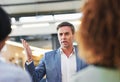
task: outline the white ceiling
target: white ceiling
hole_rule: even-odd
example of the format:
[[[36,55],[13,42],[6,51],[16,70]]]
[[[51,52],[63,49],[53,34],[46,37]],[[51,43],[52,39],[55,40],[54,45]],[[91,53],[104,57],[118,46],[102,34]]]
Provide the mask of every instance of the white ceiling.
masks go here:
[[[20,18],[18,17],[25,16],[29,16],[33,15],[31,16],[43,15],[47,14],[50,15],[54,15],[55,17],[55,14],[65,14],[65,13],[67,14],[72,12],[73,13],[80,12],[80,9],[83,5],[85,1],[86,0],[0,0],[0,4],[8,13],[10,15],[13,17]],[[64,18],[68,18],[67,20],[62,20],[58,19],[60,20],[50,21],[45,22],[43,23],[49,23],[49,26],[35,26],[27,28],[23,28],[23,25],[28,25],[24,23],[22,23],[19,21],[16,22],[12,25],[14,26],[15,24],[16,28],[14,28],[11,34],[11,36],[17,36],[26,35],[43,34],[49,34],[56,33],[56,24],[57,22],[66,21],[75,21],[79,19],[75,18],[71,20],[69,18],[73,18],[71,17],[65,16],[67,17],[62,17]],[[33,22],[33,24],[42,24],[43,22],[37,22]],[[78,27],[79,24],[75,24],[75,27]],[[30,23],[31,25],[31,22]]]
[[[46,13],[50,14],[48,13],[52,13],[53,14],[57,12],[62,13],[68,13],[66,12],[70,13],[68,11],[78,12],[83,4],[84,2],[84,0],[0,0],[0,4],[9,14],[13,16],[16,15],[28,15],[32,14],[34,15],[42,13],[42,14]]]

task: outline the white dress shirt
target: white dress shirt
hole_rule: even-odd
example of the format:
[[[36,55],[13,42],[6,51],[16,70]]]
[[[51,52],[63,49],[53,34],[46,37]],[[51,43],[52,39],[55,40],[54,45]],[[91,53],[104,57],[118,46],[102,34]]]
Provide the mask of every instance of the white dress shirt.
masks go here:
[[[77,70],[76,65],[76,61],[75,48],[69,57],[67,57],[63,51],[61,50],[63,49],[60,49],[61,57],[61,66],[62,78],[62,82],[70,82],[70,78],[76,73],[76,68]]]

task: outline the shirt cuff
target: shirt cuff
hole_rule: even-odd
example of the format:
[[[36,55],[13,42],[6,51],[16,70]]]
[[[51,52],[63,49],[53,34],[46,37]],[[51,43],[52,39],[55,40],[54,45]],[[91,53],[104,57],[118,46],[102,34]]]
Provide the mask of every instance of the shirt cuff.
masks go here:
[[[28,62],[27,60],[26,63],[28,65],[30,65],[33,61]]]

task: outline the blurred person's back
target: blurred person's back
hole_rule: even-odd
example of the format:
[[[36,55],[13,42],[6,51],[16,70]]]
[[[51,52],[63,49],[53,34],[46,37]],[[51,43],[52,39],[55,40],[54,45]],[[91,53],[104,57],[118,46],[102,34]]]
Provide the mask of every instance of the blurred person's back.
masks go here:
[[[25,71],[21,68],[15,65],[6,63],[1,60],[2,59],[0,55],[0,82],[31,82],[30,75]],[[8,38],[8,36],[11,32],[12,31],[11,26],[11,22],[9,17],[7,13],[0,7],[0,53],[2,49],[5,44],[5,42]],[[1,52],[0,54],[1,56]]]
[[[23,72],[23,69],[17,66],[12,64],[8,64],[4,62],[0,61],[0,74],[1,72],[0,77],[0,82],[31,82],[30,78],[28,74],[28,72],[27,74],[24,70]]]

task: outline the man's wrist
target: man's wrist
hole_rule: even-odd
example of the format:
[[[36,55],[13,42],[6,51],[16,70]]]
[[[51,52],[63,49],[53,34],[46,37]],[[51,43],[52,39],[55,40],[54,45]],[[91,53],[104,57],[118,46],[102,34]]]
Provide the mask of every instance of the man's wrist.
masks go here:
[[[29,62],[33,61],[31,57],[30,59],[27,60],[27,62]]]
[[[27,66],[28,65],[32,63],[32,61],[28,61],[30,62],[26,61]]]

